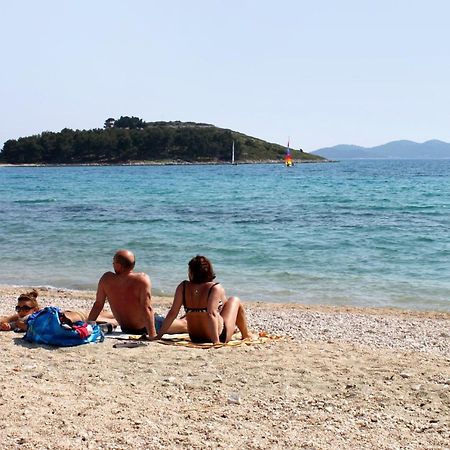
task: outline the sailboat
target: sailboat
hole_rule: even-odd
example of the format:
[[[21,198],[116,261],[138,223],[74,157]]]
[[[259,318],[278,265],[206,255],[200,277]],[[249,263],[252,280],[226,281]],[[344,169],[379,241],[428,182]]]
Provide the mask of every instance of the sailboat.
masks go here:
[[[235,148],[234,139],[232,142],[232,147],[231,160],[231,164],[234,164],[232,165],[238,164],[235,161]]]
[[[290,148],[290,143],[288,138],[287,150],[286,148],[286,154],[284,158],[284,160],[286,167],[292,167],[294,164],[291,153]]]

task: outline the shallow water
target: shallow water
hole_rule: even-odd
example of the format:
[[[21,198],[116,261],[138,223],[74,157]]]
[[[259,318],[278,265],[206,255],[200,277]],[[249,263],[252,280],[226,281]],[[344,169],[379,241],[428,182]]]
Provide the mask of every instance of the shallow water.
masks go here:
[[[277,165],[62,167],[0,167],[1,260],[0,265],[0,284],[48,285],[77,289],[94,288],[103,271],[110,270],[112,255],[117,248],[129,248],[137,254],[137,270],[149,272],[156,293],[171,295],[179,281],[186,277],[187,261],[196,254],[206,254],[213,261],[217,275],[229,295],[238,295],[247,300],[358,305],[363,306],[394,306],[413,309],[450,310],[450,160],[362,160],[325,164],[299,164],[290,169]]]

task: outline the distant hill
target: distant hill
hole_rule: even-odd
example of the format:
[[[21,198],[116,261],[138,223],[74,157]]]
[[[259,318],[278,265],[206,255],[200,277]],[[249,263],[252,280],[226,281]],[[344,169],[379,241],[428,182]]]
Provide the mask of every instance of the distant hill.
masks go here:
[[[437,140],[430,140],[423,143],[418,143],[406,140],[399,140],[378,146],[369,148],[352,145],[340,145],[319,149],[312,152],[312,154],[319,155],[328,159],[336,160],[347,159],[442,159],[450,159],[450,143]]]
[[[105,121],[103,129],[79,130],[64,129],[60,132],[42,132],[42,134],[6,141],[0,154],[0,162],[12,164],[109,164],[132,163],[212,163],[230,162],[232,145],[234,141],[235,162],[251,162],[282,161],[286,151],[285,147],[234,131],[217,127],[209,124],[177,121],[169,122],[146,122],[136,117],[123,116],[118,119],[110,118]],[[307,161],[322,161],[324,158],[299,151],[292,151],[293,159]]]

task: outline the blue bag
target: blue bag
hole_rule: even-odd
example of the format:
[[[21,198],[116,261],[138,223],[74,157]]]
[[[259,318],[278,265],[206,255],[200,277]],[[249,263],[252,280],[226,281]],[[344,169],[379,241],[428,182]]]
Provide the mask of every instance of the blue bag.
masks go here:
[[[84,322],[74,322],[74,329],[62,323],[60,317],[64,315],[58,307],[49,306],[32,314],[29,318],[27,322],[28,327],[24,339],[30,342],[58,346],[74,346],[94,342],[102,342],[104,338],[103,332],[97,324],[89,325]],[[76,330],[77,325],[85,329],[92,330],[89,336],[83,337]]]

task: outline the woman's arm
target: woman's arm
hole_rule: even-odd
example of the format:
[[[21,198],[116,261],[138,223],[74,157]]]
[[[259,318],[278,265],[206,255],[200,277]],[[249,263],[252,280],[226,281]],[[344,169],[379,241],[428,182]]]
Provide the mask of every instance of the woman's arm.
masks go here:
[[[215,285],[210,294],[207,307],[208,321],[208,328],[211,340],[213,344],[220,343],[219,336],[219,317],[220,315],[218,310],[219,306],[220,299],[224,296],[224,289],[219,285]]]
[[[175,292],[173,303],[168,313],[165,318],[163,323],[157,335],[151,340],[159,340],[165,334],[172,324],[177,317],[179,312],[182,305],[183,297],[182,299],[183,286],[182,282],[177,288]]]
[[[27,331],[28,327],[28,318],[31,316],[27,316],[27,317],[20,319],[15,322],[15,328],[12,329],[17,329],[23,331]]]
[[[14,330],[16,326],[16,322],[19,320],[19,316],[16,314],[13,315],[0,318],[0,331],[9,331]]]

